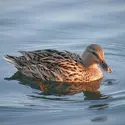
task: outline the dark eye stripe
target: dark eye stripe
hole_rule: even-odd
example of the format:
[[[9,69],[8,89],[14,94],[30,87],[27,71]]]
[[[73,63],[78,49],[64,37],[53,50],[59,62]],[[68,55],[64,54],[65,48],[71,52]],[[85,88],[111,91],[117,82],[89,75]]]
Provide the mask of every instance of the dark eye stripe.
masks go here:
[[[94,52],[92,52],[94,56],[95,55],[98,59],[100,57]]]

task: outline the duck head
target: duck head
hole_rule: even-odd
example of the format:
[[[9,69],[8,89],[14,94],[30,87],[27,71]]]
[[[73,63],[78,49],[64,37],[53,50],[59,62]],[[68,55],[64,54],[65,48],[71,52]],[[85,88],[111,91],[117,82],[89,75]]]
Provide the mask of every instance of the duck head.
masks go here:
[[[104,51],[103,50],[99,45],[95,44],[92,44],[88,46],[84,52],[82,56],[82,61],[86,68],[87,67],[92,66],[94,64],[98,64],[104,71],[108,72],[112,72],[112,70],[108,65],[105,60],[104,55]]]

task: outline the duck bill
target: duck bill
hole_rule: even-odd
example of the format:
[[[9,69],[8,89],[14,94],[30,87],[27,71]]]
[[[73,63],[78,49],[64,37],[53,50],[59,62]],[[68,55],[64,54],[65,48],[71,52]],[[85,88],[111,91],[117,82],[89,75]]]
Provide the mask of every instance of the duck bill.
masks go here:
[[[105,61],[106,60],[104,60],[99,63],[99,64],[104,71],[111,73],[112,71],[112,70],[107,64]]]

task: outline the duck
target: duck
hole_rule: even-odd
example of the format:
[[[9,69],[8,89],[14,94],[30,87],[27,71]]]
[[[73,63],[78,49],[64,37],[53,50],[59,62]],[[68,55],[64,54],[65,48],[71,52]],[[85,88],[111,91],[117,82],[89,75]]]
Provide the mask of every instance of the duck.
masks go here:
[[[83,53],[81,55],[64,50],[65,51],[61,51],[54,49],[49,49],[30,51],[18,51],[23,55],[19,56],[14,56],[6,55],[5,54],[4,59],[15,66],[19,72],[20,72],[24,75],[30,78],[37,79],[44,81],[50,81],[70,83],[87,83],[102,79],[104,76],[102,69],[107,72],[112,72],[112,70],[106,62],[105,60],[103,48],[97,44],[92,44],[88,46],[87,46]]]

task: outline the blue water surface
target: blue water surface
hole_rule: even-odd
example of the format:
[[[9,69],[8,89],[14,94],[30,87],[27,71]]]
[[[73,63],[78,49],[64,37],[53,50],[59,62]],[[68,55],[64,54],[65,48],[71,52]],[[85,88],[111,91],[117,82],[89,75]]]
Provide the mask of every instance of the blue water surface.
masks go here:
[[[125,125],[125,40],[125,0],[96,0],[92,1],[86,0],[49,0],[41,0],[37,1],[31,0],[1,0],[0,3],[0,125],[58,125],[94,125],[98,124],[105,125]],[[17,80],[6,80],[16,72],[17,69],[5,62],[2,57],[6,54],[15,55],[19,55],[18,50],[27,50],[46,49],[51,48],[61,50],[67,50],[81,54],[88,45],[93,43],[98,44],[104,48],[107,63],[112,67],[113,71],[111,74],[105,73],[104,79],[101,84],[99,91],[106,98],[100,99],[86,98],[82,92],[72,95],[59,96],[53,95],[38,95],[41,91],[28,84],[24,84]]]

